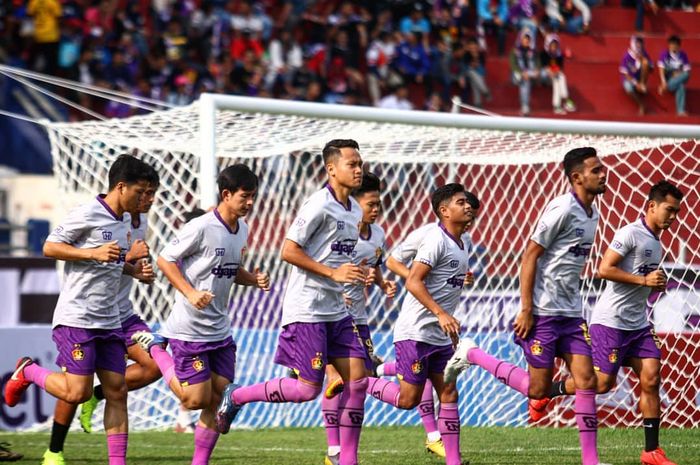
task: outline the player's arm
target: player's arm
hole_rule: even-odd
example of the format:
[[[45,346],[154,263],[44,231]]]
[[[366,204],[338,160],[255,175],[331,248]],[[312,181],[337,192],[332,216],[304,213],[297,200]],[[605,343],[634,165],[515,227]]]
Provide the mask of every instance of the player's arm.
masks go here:
[[[450,336],[455,344],[458,342],[459,334],[461,327],[460,322],[442,309],[439,304],[435,301],[425,285],[425,280],[432,267],[416,260],[411,266],[409,275],[406,284],[407,289],[421,304],[438,318],[438,322],[443,331]]]
[[[363,282],[365,278],[365,274],[360,266],[348,262],[337,268],[332,268],[314,260],[306,254],[302,246],[290,239],[286,239],[283,245],[281,255],[283,260],[306,271],[328,278],[340,283],[358,284]]]
[[[197,290],[189,283],[182,273],[176,262],[169,261],[160,255],[157,260],[157,267],[161,270],[173,287],[183,294],[192,305],[201,310],[209,304],[215,295],[206,290]]]
[[[266,291],[270,291],[270,279],[267,272],[260,272],[259,268],[255,268],[255,271],[252,273],[242,268],[238,268],[235,280],[235,283],[246,286],[254,286]]]
[[[125,262],[124,265],[122,274],[128,275],[146,284],[152,284],[155,278],[155,273],[152,264],[151,264],[145,260],[138,260],[133,263]]]
[[[404,263],[394,258],[390,254],[386,262],[386,267],[395,274],[405,280],[408,279],[409,274],[410,270]]]
[[[385,280],[382,273],[380,265],[374,266],[374,282],[380,287],[387,297],[392,298],[396,295],[397,287],[395,282],[391,280]]]
[[[120,248],[117,241],[108,242],[99,247],[91,248],[79,248],[64,242],[53,242],[48,240],[44,243],[43,250],[43,254],[47,257],[65,261],[78,261],[95,260],[101,262],[113,262],[119,259],[121,249]]]
[[[606,250],[598,270],[598,274],[602,279],[627,284],[649,287],[659,290],[664,290],[666,285],[666,278],[665,273],[661,270],[656,270],[646,275],[639,275],[627,272],[617,266],[625,258],[613,249],[614,245]]]
[[[140,259],[149,258],[149,247],[145,241],[139,239],[134,241],[126,255],[125,260],[130,263]]]
[[[521,262],[520,279],[521,309],[514,322],[514,328],[516,335],[524,339],[531,329],[534,323],[533,314],[533,297],[534,285],[537,267],[537,259],[544,254],[545,249],[542,245],[530,240],[527,246]]]

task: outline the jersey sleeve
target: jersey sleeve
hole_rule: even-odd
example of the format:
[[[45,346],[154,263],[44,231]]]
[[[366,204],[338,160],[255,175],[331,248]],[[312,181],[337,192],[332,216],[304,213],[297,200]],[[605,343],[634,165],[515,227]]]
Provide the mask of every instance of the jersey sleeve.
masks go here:
[[[565,206],[558,204],[550,204],[545,211],[538,222],[535,231],[530,239],[546,249],[552,244],[560,232],[564,227],[569,211]]]
[[[322,208],[314,202],[306,202],[298,212],[292,224],[287,233],[286,238],[296,243],[302,247],[306,246],[309,241],[316,231],[321,225],[323,221],[324,213]]]
[[[407,266],[412,262],[416,255],[419,244],[417,231],[414,231],[407,236],[405,240],[395,247],[391,253],[391,257]]]
[[[201,245],[202,239],[202,230],[197,223],[190,222],[184,225],[183,229],[179,231],[175,238],[161,251],[160,256],[171,262],[176,262],[193,254],[197,248]]]
[[[634,241],[631,233],[630,232],[630,228],[624,228],[617,231],[614,236],[613,239],[609,245],[609,248],[620,256],[625,257],[634,247]]]
[[[441,236],[437,235],[430,235],[423,240],[416,253],[414,261],[430,266],[432,268],[437,265],[443,252],[443,248],[439,237]]]
[[[48,242],[74,244],[90,229],[87,218],[88,214],[84,208],[76,208],[70,212],[60,225],[55,228],[49,235],[46,240]]]

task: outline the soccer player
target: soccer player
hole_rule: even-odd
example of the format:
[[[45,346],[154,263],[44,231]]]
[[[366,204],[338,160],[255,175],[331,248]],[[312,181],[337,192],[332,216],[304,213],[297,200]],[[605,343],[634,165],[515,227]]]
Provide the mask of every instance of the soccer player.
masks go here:
[[[649,192],[645,215],[617,231],[600,264],[598,273],[608,284],[593,309],[590,324],[593,362],[597,377],[597,392],[601,394],[609,392],[615,384],[620,365],[630,366],[639,378],[641,387],[640,408],[643,418],[645,445],[641,458],[642,465],[674,465],[659,446],[660,404],[660,343],[647,317],[647,299],[653,290],[663,292],[666,286],[666,276],[660,265],[663,254],[659,236],[662,231],[668,229],[677,218],[683,194],[676,186],[667,181],[663,180],[653,185]],[[575,393],[574,381],[570,378],[554,384],[550,397]],[[548,399],[543,399],[539,405],[542,416]]]
[[[405,298],[394,329],[394,340],[396,356],[396,369],[400,385],[381,378],[370,378],[369,391],[375,398],[401,409],[412,409],[419,405],[428,378],[439,395],[441,405],[438,421],[438,429],[444,443],[446,465],[460,465],[458,395],[454,382],[446,383],[442,376],[447,362],[452,356],[459,337],[460,323],[452,316],[457,307],[468,270],[468,251],[460,237],[464,232],[466,226],[472,219],[472,210],[461,184],[451,183],[437,189],[432,196],[431,205],[440,222],[431,225],[418,248],[406,282],[408,293]]]
[[[323,149],[323,158],[329,182],[302,205],[287,234],[282,250],[282,259],[293,265],[283,301],[282,326],[275,362],[296,370],[298,378],[279,378],[251,386],[239,387],[233,384],[227,387],[217,412],[217,425],[222,433],[228,432],[231,423],[241,406],[250,402],[306,402],[314,399],[321,393],[325,367],[330,361],[342,378],[345,386],[339,400],[338,415],[341,465],[357,465],[357,454],[364,413],[364,403],[367,387],[365,360],[366,354],[357,336],[357,330],[343,300],[344,284],[363,284],[367,277],[362,267],[351,262],[353,251],[358,240],[362,211],[356,200],[349,194],[362,183],[362,162],[357,141],[339,139],[328,142]]]
[[[353,191],[352,195],[361,207],[363,216],[360,226],[358,241],[352,253],[352,262],[361,266],[368,266],[372,271],[372,281],[378,285],[389,299],[396,295],[396,282],[383,279],[381,268],[385,247],[385,234],[383,229],[375,223],[381,209],[380,179],[372,173],[364,173],[361,186]],[[328,386],[321,402],[324,424],[327,435],[328,451],[325,461],[326,465],[338,465],[340,449],[340,441],[338,423],[338,415],[339,393],[344,387],[342,380],[331,364],[326,366]],[[374,360],[373,345],[368,324],[368,314],[366,292],[364,283],[359,285],[345,284],[345,293],[349,312],[353,319],[365,351],[365,365],[369,377],[374,369]]]
[[[132,276],[122,275],[117,299],[128,356],[136,363],[127,367],[125,377],[128,390],[138,389],[158,379],[160,375],[154,362],[139,348],[130,341],[131,334],[139,329],[148,328],[138,316],[134,315],[129,295],[133,281]],[[130,248],[124,260],[131,263],[148,257],[148,247],[145,242],[147,213],[153,203],[159,180],[156,170],[147,165],[149,173],[149,185],[145,192],[137,209],[129,212],[131,219],[131,230],[127,237]],[[63,454],[64,443],[78,406],[59,399],[56,404],[49,448],[44,454],[42,465],[63,465],[65,461]],[[81,425],[85,432],[91,432],[92,414],[99,401],[105,399],[101,384],[93,388],[93,396],[82,407],[80,418]]]
[[[44,244],[44,255],[66,261],[63,285],[54,313],[53,322],[53,337],[59,352],[57,362],[62,372],[53,372],[36,364],[28,357],[21,357],[11,378],[6,384],[5,401],[8,406],[15,406],[24,391],[33,383],[59,399],[71,404],[83,403],[91,397],[95,372],[101,382],[106,403],[104,418],[110,465],[125,465],[128,431],[125,373],[126,348],[122,335],[122,328],[116,301],[118,284],[124,272],[142,280],[153,279],[152,271],[139,262],[135,265],[125,262],[125,254],[128,249],[129,211],[135,211],[149,186],[149,166],[132,156],[122,155],[114,162],[109,171],[109,192],[72,211],[62,224],[51,233]]]
[[[246,165],[236,164],[224,169],[217,178],[220,201],[215,209],[185,224],[174,240],[161,251],[156,264],[177,291],[174,307],[163,327],[162,336],[144,331],[135,333],[132,337],[153,357],[169,387],[187,409],[202,410],[194,435],[194,453],[192,465],[204,465],[208,463],[219,436],[215,422],[215,410],[225,386],[233,381],[235,372],[236,346],[231,335],[231,322],[227,305],[229,290],[233,283],[257,287],[266,291],[270,288],[269,276],[256,270],[253,274],[241,266],[248,236],[248,227],[243,219],[252,207],[258,187],[258,178]],[[163,336],[167,337],[173,357],[160,345],[164,343]]]
[[[590,339],[586,323],[582,316],[582,301],[579,289],[580,275],[593,243],[598,220],[598,212],[594,204],[595,198],[606,191],[606,172],[594,148],[584,147],[571,150],[565,155],[563,163],[564,172],[571,185],[571,191],[555,198],[547,205],[529,241],[521,263],[520,283],[521,289],[521,309],[514,322],[515,340],[523,349],[530,373],[512,364],[499,360],[475,346],[471,340],[464,339],[448,364],[445,374],[445,379],[454,380],[459,371],[470,364],[481,366],[509,386],[532,399],[542,399],[550,395],[555,357],[563,358],[573,376],[576,394],[575,409],[582,453],[582,465],[595,465],[599,463],[597,449],[597,422],[595,400],[595,376],[591,359]]]
[[[415,256],[420,245],[425,237],[433,228],[436,223],[432,223],[423,226],[411,232],[392,252],[388,258],[386,264],[387,268],[405,280],[407,279],[410,271],[409,267]],[[426,379],[425,385],[418,409],[427,437],[425,443],[426,450],[441,457],[445,457],[444,445],[437,427],[433,395],[433,388],[430,379]],[[464,232],[460,237],[465,246],[467,253],[471,254],[471,237],[468,232],[475,222],[480,206],[480,201],[472,192],[464,191],[472,212],[472,218],[467,224]],[[388,362],[379,366],[377,370],[379,376],[396,376],[396,362]],[[471,273],[467,272],[465,285],[472,285],[474,281]]]

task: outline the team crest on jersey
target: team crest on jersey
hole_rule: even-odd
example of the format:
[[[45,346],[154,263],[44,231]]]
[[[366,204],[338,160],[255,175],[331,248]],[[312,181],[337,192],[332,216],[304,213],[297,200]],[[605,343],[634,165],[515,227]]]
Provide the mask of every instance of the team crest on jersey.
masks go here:
[[[344,230],[345,228],[345,222],[343,221],[337,221],[337,230]]]
[[[656,346],[659,350],[662,348],[662,343],[658,336],[653,328],[651,328],[650,331],[650,333]]]
[[[192,364],[192,368],[197,372],[201,372],[204,368],[204,362],[200,359],[198,358],[194,360]]]
[[[81,344],[75,344],[73,349],[71,353],[71,355],[74,361],[83,361],[85,357],[85,354],[80,345]]]
[[[531,353],[536,356],[539,356],[543,354],[543,349],[539,340],[534,340],[534,341],[530,348]]]
[[[579,325],[583,333],[584,338],[586,342],[590,347],[591,343],[591,339],[588,328],[587,324],[584,322]]]
[[[412,370],[413,374],[417,375],[421,373],[423,369],[423,366],[420,360],[416,360],[412,363],[411,368],[411,372]]]
[[[112,232],[110,231],[103,231],[102,234],[103,240],[111,240],[112,238]]]
[[[575,228],[575,231],[576,237],[583,237],[585,230],[582,228]]]
[[[317,352],[315,357],[311,359],[311,365],[312,369],[317,370],[322,370],[323,368],[323,363],[322,354],[321,352]]]
[[[222,257],[225,255],[225,248],[215,248],[215,256]]]
[[[617,363],[618,359],[618,349],[613,349],[611,353],[609,354],[608,359],[610,363]]]
[[[644,256],[647,257],[651,257],[652,253],[652,250],[650,249],[645,249],[644,252]]]

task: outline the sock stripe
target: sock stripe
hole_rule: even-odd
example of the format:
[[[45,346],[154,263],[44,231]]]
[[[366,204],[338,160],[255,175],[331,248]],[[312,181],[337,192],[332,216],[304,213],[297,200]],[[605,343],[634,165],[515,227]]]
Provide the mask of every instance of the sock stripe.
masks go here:
[[[510,386],[510,378],[512,374],[517,368],[516,366],[512,366],[506,378],[506,385]]]

